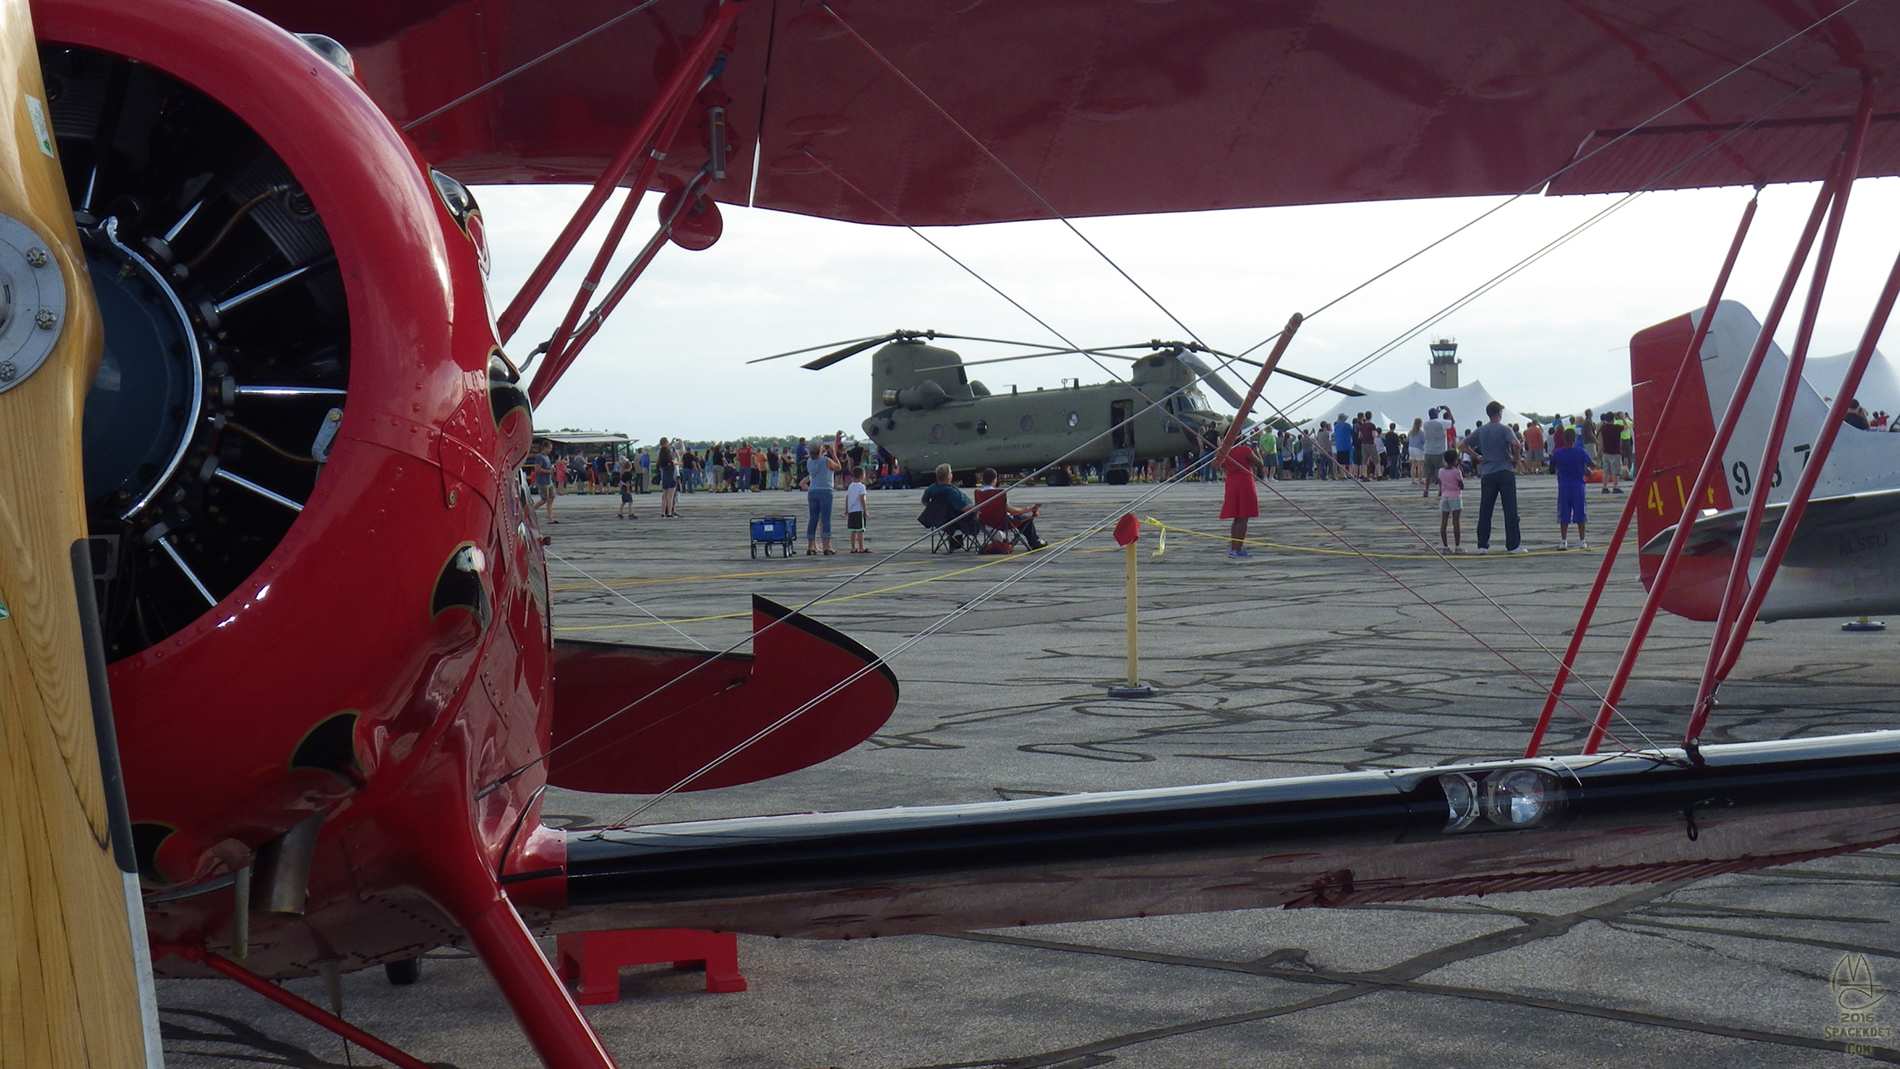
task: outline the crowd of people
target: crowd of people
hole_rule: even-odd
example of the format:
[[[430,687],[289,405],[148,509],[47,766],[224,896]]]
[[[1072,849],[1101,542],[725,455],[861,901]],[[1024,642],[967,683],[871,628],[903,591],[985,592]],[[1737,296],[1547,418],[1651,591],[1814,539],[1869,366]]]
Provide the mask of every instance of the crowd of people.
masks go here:
[[[1516,494],[1516,476],[1549,473],[1558,481],[1559,550],[1570,549],[1569,526],[1577,526],[1577,547],[1588,549],[1585,492],[1593,481],[1601,494],[1623,494],[1635,448],[1631,413],[1617,410],[1503,423],[1501,405],[1492,401],[1483,420],[1463,429],[1450,407],[1433,407],[1405,430],[1389,419],[1382,428],[1372,412],[1343,413],[1310,427],[1263,431],[1254,445],[1238,445],[1220,468],[1202,466],[1204,478],[1224,477],[1227,485],[1221,517],[1231,522],[1229,557],[1246,560],[1246,521],[1259,513],[1252,479],[1385,481],[1405,478],[1427,498],[1437,491],[1441,546],[1447,552],[1462,552],[1463,492],[1474,479],[1479,490],[1476,552],[1490,552],[1493,513],[1503,507],[1505,553],[1523,553]],[[677,517],[680,493],[807,492],[809,555],[830,555],[834,495],[844,493],[852,553],[864,553],[868,488],[902,472],[896,460],[880,448],[844,438],[842,430],[830,439],[786,444],[718,443],[697,449],[672,438],[636,452],[554,455],[549,442],[541,441],[527,466],[548,521],[554,524],[554,500],[565,492],[620,494],[619,517],[632,518],[633,495],[659,491],[661,518]],[[1844,421],[1866,432],[1900,430],[1886,412],[1869,412],[1855,400]],[[1032,512],[1011,511],[1012,526],[1026,533],[1031,548],[1040,548]],[[940,467],[937,483],[924,494],[960,494]],[[1192,455],[1167,463],[1168,470],[1198,463]],[[975,508],[966,496],[954,504],[959,515]],[[1167,477],[1167,471],[1138,470],[1134,477]],[[985,487],[994,491],[998,476],[987,469]]]
[[[553,458],[552,482],[556,493],[614,493],[624,485],[635,495],[659,491],[669,472],[677,490],[684,492],[739,493],[798,489],[809,454],[815,447],[802,437],[794,444],[717,443],[706,446],[690,446],[678,439],[667,438],[657,445],[628,452],[578,452]],[[854,440],[847,442],[841,432],[830,444],[851,467],[865,467],[869,476],[876,479],[896,468],[894,459],[882,449]]]
[[[1372,413],[1340,414],[1333,421],[1322,420],[1309,430],[1291,428],[1263,433],[1259,443],[1263,477],[1278,480],[1358,479],[1364,481],[1405,480],[1430,492],[1445,449],[1458,450],[1458,462],[1470,475],[1476,458],[1463,447],[1464,437],[1486,425],[1480,420],[1463,429],[1448,406],[1415,418],[1408,430],[1389,420],[1382,429]],[[1594,456],[1627,456],[1633,443],[1630,413],[1585,410],[1583,414],[1504,424],[1520,447],[1512,469],[1519,475],[1551,474],[1550,453],[1564,430],[1575,431],[1582,446]],[[1613,492],[1624,475],[1621,466],[1606,492]]]
[[[1222,471],[1226,483],[1221,518],[1230,522],[1228,557],[1239,561],[1252,558],[1244,543],[1248,521],[1259,514],[1253,479],[1407,480],[1428,499],[1437,490],[1441,547],[1447,553],[1461,553],[1463,498],[1469,481],[1475,480],[1479,491],[1476,551],[1491,552],[1493,514],[1502,507],[1505,554],[1524,554],[1515,482],[1519,475],[1551,473],[1558,483],[1559,550],[1570,549],[1569,527],[1576,524],[1579,548],[1588,549],[1585,489],[1595,471],[1601,494],[1621,494],[1635,446],[1630,413],[1616,410],[1505,424],[1502,405],[1494,401],[1487,406],[1485,420],[1463,430],[1449,407],[1433,407],[1404,433],[1390,420],[1383,428],[1369,411],[1322,421],[1310,429],[1289,428],[1260,434],[1258,451],[1242,443],[1228,453]]]
[[[846,439],[842,430],[829,440],[798,439],[795,444],[754,446],[750,441],[694,448],[677,439],[661,438],[656,446],[628,452],[556,455],[551,441],[539,439],[525,467],[548,523],[561,523],[554,515],[555,500],[566,493],[618,493],[621,502],[615,518],[634,519],[634,496],[658,492],[661,518],[677,518],[680,493],[806,492],[808,507],[808,555],[835,555],[831,545],[834,494],[844,493],[852,553],[865,553],[867,479],[895,470],[895,460],[881,448]]]

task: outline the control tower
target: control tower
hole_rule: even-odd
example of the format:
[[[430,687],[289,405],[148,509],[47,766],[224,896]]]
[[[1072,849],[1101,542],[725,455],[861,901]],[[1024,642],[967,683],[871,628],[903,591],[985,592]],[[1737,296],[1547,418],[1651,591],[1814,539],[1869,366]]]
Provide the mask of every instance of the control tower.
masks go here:
[[[1456,389],[1460,386],[1458,369],[1460,362],[1456,357],[1458,346],[1454,339],[1442,338],[1430,343],[1430,387],[1434,389]]]

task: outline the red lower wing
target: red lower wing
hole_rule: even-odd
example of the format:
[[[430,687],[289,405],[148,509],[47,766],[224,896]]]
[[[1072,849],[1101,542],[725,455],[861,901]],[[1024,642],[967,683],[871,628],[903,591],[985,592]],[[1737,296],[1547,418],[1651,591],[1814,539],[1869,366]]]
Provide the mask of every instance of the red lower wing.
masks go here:
[[[756,781],[795,771],[837,755],[864,740],[887,721],[899,696],[896,679],[871,651],[836,630],[756,595],[753,600],[755,637],[752,655],[565,641],[556,643],[550,782],[561,787],[598,793],[649,794],[673,789],[702,790]],[[807,709],[702,775],[694,774],[808,703]]]

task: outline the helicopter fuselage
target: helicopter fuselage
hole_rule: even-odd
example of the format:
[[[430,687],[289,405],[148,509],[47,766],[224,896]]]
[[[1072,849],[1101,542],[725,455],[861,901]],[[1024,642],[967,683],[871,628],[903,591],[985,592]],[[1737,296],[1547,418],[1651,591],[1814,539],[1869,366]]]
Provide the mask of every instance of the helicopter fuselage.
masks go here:
[[[970,381],[955,352],[907,340],[885,346],[873,359],[874,400],[880,408],[862,424],[865,434],[895,457],[905,472],[923,476],[944,463],[960,474],[990,467],[1011,473],[1056,464],[1098,464],[1114,469],[1150,459],[1180,456],[1206,448],[1218,420],[1197,388],[1195,373],[1169,354],[1139,359],[1129,381],[992,394],[979,382]]]

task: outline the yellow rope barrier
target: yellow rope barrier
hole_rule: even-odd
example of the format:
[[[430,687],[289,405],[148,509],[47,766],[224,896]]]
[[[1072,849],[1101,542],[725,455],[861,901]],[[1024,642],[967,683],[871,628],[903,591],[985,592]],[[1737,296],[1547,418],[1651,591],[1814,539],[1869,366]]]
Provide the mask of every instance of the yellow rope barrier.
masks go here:
[[[1015,559],[1015,554],[998,556],[971,566],[895,585],[820,600],[814,605],[827,605],[906,589],[970,573]],[[551,628],[557,633],[639,628],[747,618],[751,616],[750,611],[664,621],[655,620],[597,625],[576,625]],[[764,572],[760,573],[743,573],[727,576],[707,576],[694,578],[733,578],[757,575],[784,576],[785,572]],[[1095,553],[1118,551],[1118,546],[1105,548],[1079,549],[1070,552]],[[818,574],[815,570],[798,574]],[[595,589],[590,586],[570,589]],[[823,571],[835,571],[843,569],[826,569]]]
[[[1243,544],[1300,553],[1383,559],[1418,560],[1441,560],[1453,554],[1429,553],[1407,554],[1364,552],[1352,550],[1297,546],[1254,539],[1244,539]],[[1173,531],[1180,534],[1229,542],[1230,536],[1223,533],[1209,533],[1166,524],[1151,517],[1145,517],[1142,523],[1160,528],[1162,532]],[[1564,555],[1564,551],[1537,551],[1517,556],[1551,556]],[[1492,554],[1461,554],[1459,559],[1489,556],[1504,556],[1503,552]],[[1160,555],[1160,549],[1154,555]]]

